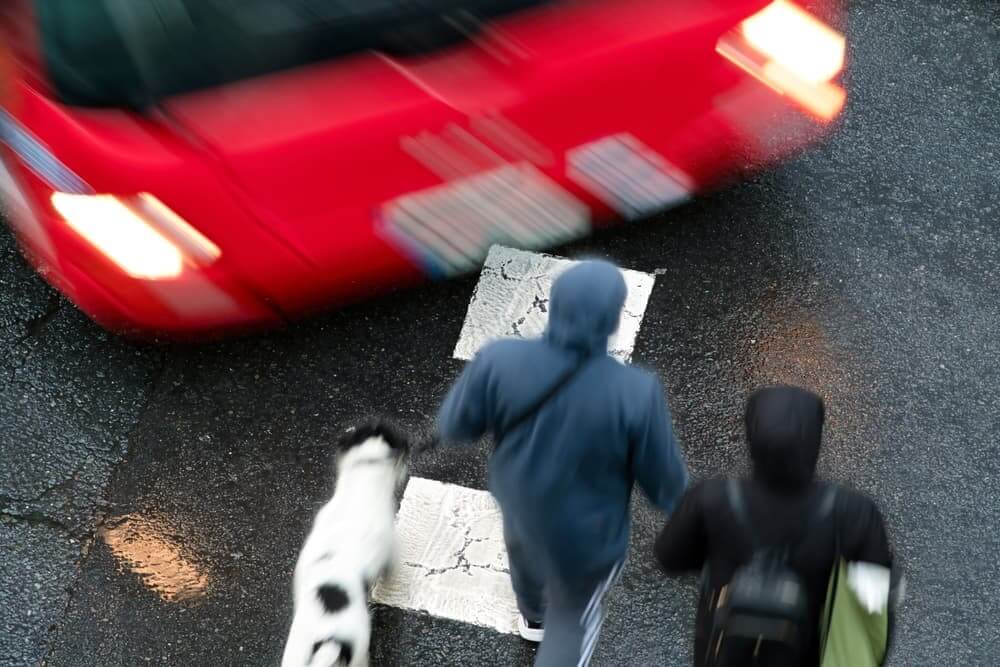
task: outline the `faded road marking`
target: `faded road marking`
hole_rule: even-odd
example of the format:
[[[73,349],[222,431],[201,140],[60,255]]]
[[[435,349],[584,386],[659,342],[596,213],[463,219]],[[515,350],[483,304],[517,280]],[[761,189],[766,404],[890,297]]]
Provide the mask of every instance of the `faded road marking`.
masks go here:
[[[659,155],[629,134],[620,134],[572,150],[568,155],[568,176],[607,204],[621,215],[629,219],[641,217],[688,200],[693,189],[690,179]]]
[[[552,247],[586,236],[590,230],[589,208],[532,165],[519,164],[503,166],[397,198],[383,207],[379,229],[393,244],[398,244],[433,276],[444,277],[471,272],[480,267],[492,244],[503,243],[530,248]],[[472,159],[456,153],[446,160],[443,153],[437,157],[444,163],[438,168],[448,169],[457,174],[476,166]],[[426,146],[413,142],[411,150],[424,151],[428,160],[432,154]]]
[[[503,337],[532,337],[542,334],[547,323],[549,290],[556,276],[575,261],[493,245],[487,258],[478,284],[472,298],[454,354],[455,358],[469,360],[488,341]],[[609,341],[609,354],[623,362],[629,362],[655,279],[653,275],[630,270],[622,270],[629,291],[618,331]]]
[[[492,628],[505,633],[516,633],[517,608],[509,577],[507,556],[504,544],[500,511],[490,493],[412,476],[408,483],[397,518],[397,531],[400,542],[399,562],[394,572],[376,585],[372,595],[375,602],[405,609],[423,611],[436,616]]]

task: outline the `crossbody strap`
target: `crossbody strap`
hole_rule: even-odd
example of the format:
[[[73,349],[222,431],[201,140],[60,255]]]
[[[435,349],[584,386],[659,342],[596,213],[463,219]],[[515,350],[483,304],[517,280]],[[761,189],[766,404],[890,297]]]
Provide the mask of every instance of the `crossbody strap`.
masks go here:
[[[832,623],[836,591],[839,584],[840,566],[843,554],[837,505],[836,488],[832,483],[830,487],[834,493],[831,503],[832,518],[834,525],[834,539],[835,549],[826,598],[824,602],[823,623],[820,636],[820,651],[821,658],[825,653],[826,645]]]
[[[542,396],[505,425],[494,429],[495,444],[497,445],[511,432],[535,414],[578,374],[591,359],[587,358],[580,361],[554,383]]]
[[[758,551],[760,546],[748,514],[745,500],[741,485],[741,480],[732,478],[727,481],[726,490],[727,496],[730,507],[738,523],[751,543],[752,550],[754,553]]]

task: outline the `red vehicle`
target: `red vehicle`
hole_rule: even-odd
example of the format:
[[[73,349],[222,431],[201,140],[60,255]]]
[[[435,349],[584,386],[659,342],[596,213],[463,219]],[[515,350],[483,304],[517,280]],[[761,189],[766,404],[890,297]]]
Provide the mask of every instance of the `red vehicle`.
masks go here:
[[[446,277],[478,269],[492,243],[537,249],[559,245],[615,220],[643,217],[801,149],[824,135],[845,104],[840,78],[846,49],[842,35],[790,0],[429,0],[420,4],[395,0],[246,0],[235,11],[226,0],[95,0],[84,2],[5,0],[0,15],[0,193],[7,205],[7,222],[42,275],[96,321],[116,331],[187,338],[280,321],[429,277]]]

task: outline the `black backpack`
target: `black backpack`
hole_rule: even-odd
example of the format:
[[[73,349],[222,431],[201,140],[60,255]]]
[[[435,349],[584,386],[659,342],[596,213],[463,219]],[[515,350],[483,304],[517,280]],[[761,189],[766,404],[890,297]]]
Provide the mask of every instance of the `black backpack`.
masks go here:
[[[754,553],[750,562],[736,570],[730,582],[719,591],[718,599],[713,601],[709,610],[711,625],[706,664],[713,666],[768,664],[774,662],[782,664],[800,664],[805,657],[806,639],[814,633],[814,622],[810,619],[808,593],[802,577],[789,566],[789,555],[799,541],[776,547],[764,547],[760,545],[749,519],[741,486],[739,480],[729,480],[727,484],[728,499],[735,516],[751,540]],[[830,485],[824,493],[814,520],[819,522],[832,512],[837,487]]]

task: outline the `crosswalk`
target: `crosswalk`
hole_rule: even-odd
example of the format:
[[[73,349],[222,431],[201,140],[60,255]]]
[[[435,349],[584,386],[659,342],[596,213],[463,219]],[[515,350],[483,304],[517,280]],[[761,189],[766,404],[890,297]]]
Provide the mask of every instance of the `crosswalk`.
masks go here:
[[[495,629],[502,633],[516,633],[517,608],[510,582],[499,509],[488,492],[413,476],[408,482],[396,522],[401,545],[396,571],[378,583],[372,595],[374,602]],[[575,262],[569,260],[495,245],[490,251],[468,309],[466,319],[454,351],[455,358],[468,360],[487,342],[501,336],[533,337],[545,330],[549,288],[557,275]],[[609,353],[624,363],[629,361],[654,282],[653,275],[625,269],[623,273],[629,291],[617,334],[609,341]]]

